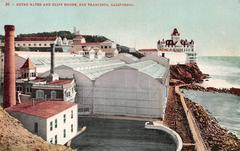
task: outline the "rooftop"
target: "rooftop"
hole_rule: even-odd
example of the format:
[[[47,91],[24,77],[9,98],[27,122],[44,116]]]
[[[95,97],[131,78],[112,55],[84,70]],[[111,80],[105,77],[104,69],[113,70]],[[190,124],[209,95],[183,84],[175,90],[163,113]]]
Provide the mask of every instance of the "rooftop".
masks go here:
[[[72,82],[74,80],[57,80],[49,82],[46,84],[53,85],[62,85],[67,84]]]
[[[140,49],[137,51],[157,51],[157,49],[153,48],[150,48],[146,49]]]
[[[19,36],[15,38],[15,41],[55,41],[56,40],[56,36],[50,37],[19,37]]]
[[[135,57],[134,57],[129,54],[124,54],[125,57],[130,59],[133,60],[133,63],[128,64],[123,61],[120,59],[116,59],[104,58],[100,60],[96,59],[94,61],[90,61],[88,58],[84,57],[80,57],[79,55],[75,55],[68,53],[55,53],[55,67],[57,68],[61,66],[66,66],[70,68],[75,71],[79,72],[83,74],[87,77],[92,80],[94,80],[102,75],[119,67],[126,66],[130,65],[129,66],[137,69],[138,71],[143,72],[150,75],[155,78],[162,78],[165,73],[167,69],[162,65],[157,63],[157,62],[150,60],[138,62],[141,61]],[[47,76],[50,74],[46,72],[48,72],[50,68],[50,52],[44,53],[32,52],[31,55],[25,52],[17,52],[21,57],[25,57],[31,56],[31,58],[33,62],[37,67],[37,71],[40,73],[45,73],[41,76]],[[65,69],[65,67],[62,68]]]
[[[25,62],[21,68],[22,69],[35,69],[35,67],[29,57]]]
[[[151,60],[146,60],[148,61],[144,61],[131,64],[127,65],[138,70],[139,71],[144,73],[154,78],[164,78],[164,76],[167,70],[167,68],[160,64],[156,62]]]
[[[6,108],[7,113],[8,112],[17,112],[24,113],[30,115],[35,116],[46,119],[55,115],[67,109],[72,107],[73,106],[78,104],[76,104],[71,102],[63,101],[52,101],[48,100],[50,101],[35,101],[33,106],[33,104],[31,101],[22,103],[8,108]]]

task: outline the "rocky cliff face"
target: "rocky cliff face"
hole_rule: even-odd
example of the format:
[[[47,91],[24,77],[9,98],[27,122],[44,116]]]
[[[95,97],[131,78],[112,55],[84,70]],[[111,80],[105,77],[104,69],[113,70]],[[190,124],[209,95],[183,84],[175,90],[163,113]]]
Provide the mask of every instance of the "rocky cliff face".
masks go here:
[[[0,107],[0,151],[47,151],[51,150],[52,151],[72,151],[72,149],[61,145],[53,145],[48,143],[41,138],[35,135],[34,135],[24,128],[20,122],[14,118],[12,117]]]
[[[205,74],[202,73],[197,65],[198,64],[188,64],[184,65],[171,65],[170,68],[170,77],[171,79],[175,79],[183,82],[184,83],[191,83],[195,82],[199,83],[203,81],[203,79],[207,78],[208,76],[209,75]]]

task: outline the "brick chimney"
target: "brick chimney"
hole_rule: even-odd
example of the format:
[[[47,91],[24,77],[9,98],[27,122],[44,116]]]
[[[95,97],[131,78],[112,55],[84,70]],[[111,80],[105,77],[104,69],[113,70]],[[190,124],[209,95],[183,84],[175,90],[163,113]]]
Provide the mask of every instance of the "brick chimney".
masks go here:
[[[15,57],[15,43],[14,45],[15,39],[14,41],[15,35],[15,26],[13,25],[5,25],[4,30],[5,28],[5,42],[4,61],[4,86],[3,103],[3,107],[5,108],[10,107],[16,105],[16,76]]]

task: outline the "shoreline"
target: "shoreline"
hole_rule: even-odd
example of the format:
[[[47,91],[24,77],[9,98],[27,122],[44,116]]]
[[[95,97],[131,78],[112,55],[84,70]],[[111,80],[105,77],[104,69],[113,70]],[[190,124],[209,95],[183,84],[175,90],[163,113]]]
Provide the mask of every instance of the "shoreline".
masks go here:
[[[229,151],[227,150],[235,151],[239,151],[240,149],[240,140],[237,136],[230,132],[226,129],[221,127],[216,119],[211,115],[199,104],[192,101],[186,98],[184,98],[186,104],[189,110],[192,114],[197,126],[200,131],[201,136],[205,144],[209,150],[214,150]],[[196,144],[195,140],[193,139],[193,135],[191,131],[192,131],[190,127],[185,113],[184,112],[183,107],[180,102],[180,96],[176,94],[175,89],[175,85],[170,88],[166,111],[166,117],[164,120],[164,124],[176,131],[181,137],[183,141],[183,144],[190,143]],[[195,146],[183,146],[183,151],[191,151],[195,150]]]
[[[198,84],[191,84],[181,87],[184,89],[191,90],[195,90],[205,92],[221,93],[236,95],[236,96],[240,96],[240,88],[234,88],[236,87],[228,88],[224,88],[208,87],[204,87],[197,83]]]

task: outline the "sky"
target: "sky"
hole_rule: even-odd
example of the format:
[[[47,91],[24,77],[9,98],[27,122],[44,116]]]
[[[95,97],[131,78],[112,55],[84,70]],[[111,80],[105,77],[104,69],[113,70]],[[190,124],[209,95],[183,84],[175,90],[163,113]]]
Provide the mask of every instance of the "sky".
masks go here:
[[[137,48],[156,48],[158,39],[169,39],[173,28],[177,28],[180,33],[182,39],[195,40],[195,49],[198,54],[207,56],[210,55],[221,56],[225,55],[240,56],[240,0],[152,0],[0,0],[0,34],[4,34],[4,24],[11,24],[15,25],[17,34],[23,33],[46,32],[51,31],[66,30],[73,31],[74,25],[82,34],[99,35],[103,35],[119,44]],[[16,6],[19,2],[34,3],[32,2],[49,3],[103,3],[111,4],[114,3],[127,3],[132,6],[113,7],[113,6],[105,7],[101,6],[81,7],[60,7],[53,6],[49,7],[37,6]],[[10,6],[6,6],[6,2],[9,2]]]

